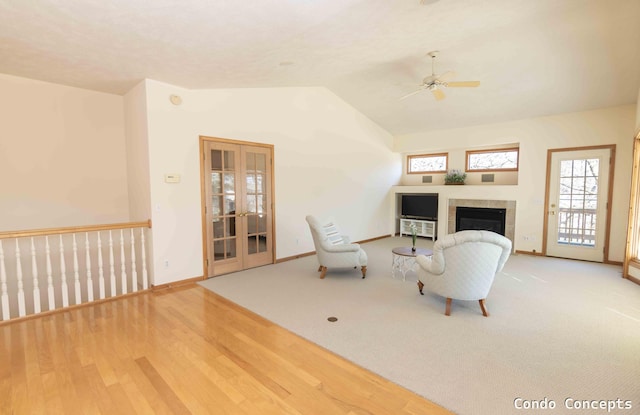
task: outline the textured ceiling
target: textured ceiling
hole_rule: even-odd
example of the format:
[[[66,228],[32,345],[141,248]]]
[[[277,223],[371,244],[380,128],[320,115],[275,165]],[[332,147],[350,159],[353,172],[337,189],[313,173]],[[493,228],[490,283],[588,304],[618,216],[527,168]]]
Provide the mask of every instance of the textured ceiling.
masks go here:
[[[325,86],[394,135],[490,123],[635,103],[640,89],[640,0],[427,0],[423,6],[419,0],[165,0],[0,0],[0,73],[123,95],[144,77],[191,89],[304,86]],[[456,71],[455,80],[480,80],[480,88],[445,89],[446,99],[438,102],[426,91],[400,101],[401,97],[415,90],[423,77],[432,73],[427,51],[440,50],[435,72]]]

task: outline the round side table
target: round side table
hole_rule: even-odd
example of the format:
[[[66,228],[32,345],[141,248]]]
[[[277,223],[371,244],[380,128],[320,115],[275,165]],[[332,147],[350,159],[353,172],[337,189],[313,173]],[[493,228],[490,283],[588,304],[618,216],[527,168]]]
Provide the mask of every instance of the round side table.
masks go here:
[[[397,247],[392,249],[392,278],[395,278],[398,273],[402,275],[403,281],[406,281],[406,276],[407,272],[413,269],[415,264],[415,257],[418,255],[432,256],[433,252],[432,250],[424,248],[418,248],[414,251],[412,251],[411,247]]]

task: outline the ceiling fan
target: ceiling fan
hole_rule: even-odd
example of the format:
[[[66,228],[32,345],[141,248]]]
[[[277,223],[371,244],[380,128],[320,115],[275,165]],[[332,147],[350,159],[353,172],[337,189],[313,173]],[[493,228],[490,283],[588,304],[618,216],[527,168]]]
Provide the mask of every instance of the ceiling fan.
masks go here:
[[[446,87],[477,87],[480,85],[480,81],[447,81],[455,75],[455,72],[449,71],[439,75],[436,75],[435,70],[435,60],[439,52],[437,51],[433,51],[426,54],[432,58],[432,74],[424,78],[417,91],[415,91],[400,98],[402,100],[425,90],[431,91],[436,100],[441,100],[445,98],[445,93],[441,90]]]

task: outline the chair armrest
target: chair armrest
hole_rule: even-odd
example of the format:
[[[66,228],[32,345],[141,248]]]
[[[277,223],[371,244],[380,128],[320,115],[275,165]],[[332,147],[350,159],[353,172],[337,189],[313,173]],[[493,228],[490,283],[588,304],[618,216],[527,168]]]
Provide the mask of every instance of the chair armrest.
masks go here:
[[[444,265],[438,262],[434,262],[432,257],[428,257],[424,255],[417,255],[415,261],[422,269],[431,274],[438,275],[442,274],[444,271]]]
[[[357,252],[361,249],[360,248],[359,244],[354,243],[352,244],[345,244],[331,245],[327,244],[324,249],[328,252],[338,253],[343,252]]]

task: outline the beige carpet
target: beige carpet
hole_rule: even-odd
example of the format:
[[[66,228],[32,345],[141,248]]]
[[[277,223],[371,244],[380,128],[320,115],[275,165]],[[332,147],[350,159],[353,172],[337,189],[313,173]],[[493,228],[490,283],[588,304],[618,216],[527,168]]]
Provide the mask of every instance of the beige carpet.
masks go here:
[[[459,414],[468,415],[527,413],[577,414],[592,413],[630,414],[640,412],[640,286],[621,278],[621,267],[577,261],[513,254],[497,278],[487,300],[490,318],[482,316],[477,302],[454,301],[451,317],[444,316],[445,300],[432,294],[419,295],[413,273],[409,274],[406,282],[391,277],[391,248],[410,244],[410,238],[387,238],[362,245],[369,255],[368,277],[363,280],[358,270],[329,271],[325,280],[319,280],[315,256],[249,270],[206,280],[202,285],[274,322]],[[516,409],[514,402],[518,397],[528,401],[553,400],[556,408],[544,411]],[[617,401],[614,409],[583,410],[581,401]],[[420,239],[417,246],[432,247],[432,241]],[[328,322],[330,316],[338,317],[338,322]],[[631,405],[631,409],[616,409]],[[527,402],[516,401],[526,407]]]

